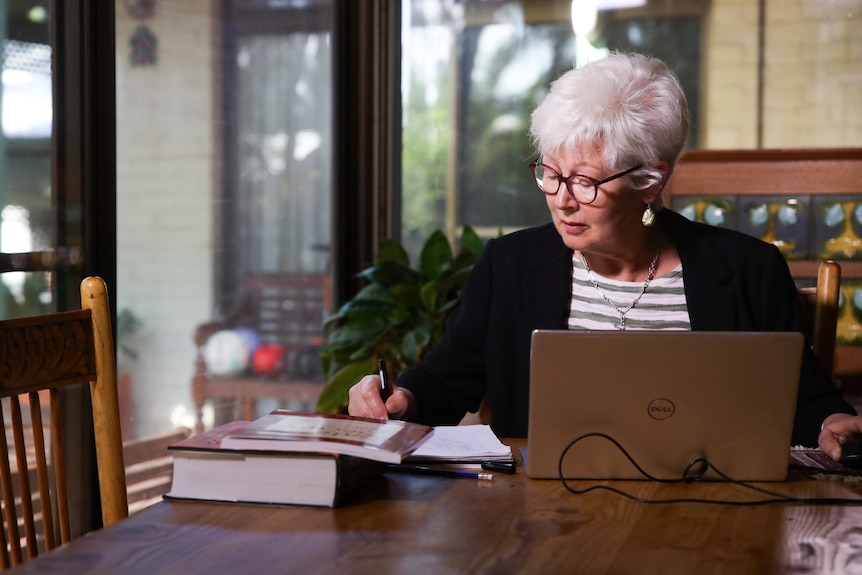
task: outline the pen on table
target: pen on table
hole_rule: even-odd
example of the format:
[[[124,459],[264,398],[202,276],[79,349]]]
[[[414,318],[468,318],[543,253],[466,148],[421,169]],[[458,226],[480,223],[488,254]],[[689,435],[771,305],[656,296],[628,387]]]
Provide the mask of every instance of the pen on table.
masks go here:
[[[392,383],[389,380],[386,370],[386,364],[384,359],[380,359],[378,363],[378,370],[380,381],[380,395],[383,402],[385,403],[387,399],[391,396],[394,390]]]
[[[399,473],[457,478],[469,478],[483,480],[492,480],[494,476],[490,473],[453,470],[425,467],[421,466],[403,465],[389,465],[387,470]]]

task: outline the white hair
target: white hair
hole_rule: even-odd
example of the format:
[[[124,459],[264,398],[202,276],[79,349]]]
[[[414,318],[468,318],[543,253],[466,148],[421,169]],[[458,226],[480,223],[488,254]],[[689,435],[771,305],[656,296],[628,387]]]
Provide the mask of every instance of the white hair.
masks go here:
[[[637,165],[645,166],[629,176],[631,184],[639,190],[662,180],[662,173],[650,166],[659,161],[669,162],[669,177],[683,152],[689,129],[689,115],[685,96],[677,78],[663,61],[645,55],[614,53],[608,57],[567,72],[553,82],[549,93],[531,115],[530,136],[539,155],[565,150],[594,150],[600,154],[605,168],[611,171],[621,171]]]

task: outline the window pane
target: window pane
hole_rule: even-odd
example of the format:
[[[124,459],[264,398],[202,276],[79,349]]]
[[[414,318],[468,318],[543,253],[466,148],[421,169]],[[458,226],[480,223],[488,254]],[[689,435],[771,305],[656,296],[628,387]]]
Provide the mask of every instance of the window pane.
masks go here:
[[[118,1],[116,29],[117,55],[118,276],[117,297],[120,371],[131,378],[134,436],[148,436],[179,426],[200,429],[229,420],[253,417],[279,406],[312,408],[322,379],[317,352],[329,297],[331,109],[330,2],[321,0],[297,3],[252,1],[198,2],[160,0],[145,14]]]
[[[0,29],[4,31],[2,49],[2,83],[0,87],[0,100],[2,104],[2,133],[0,139],[0,253],[0,317],[18,317],[51,311],[55,299],[52,293],[52,274],[48,271],[69,262],[69,248],[54,245],[57,239],[52,201],[51,162],[51,140],[53,116],[51,58],[52,50],[48,34],[49,14],[47,8],[28,2],[11,0],[0,7]]]
[[[328,102],[331,79],[329,56],[329,33],[294,33],[276,36],[260,34],[239,37],[237,44],[237,134],[235,150],[239,161],[235,185],[242,217],[238,219],[236,264],[237,270],[310,271],[326,271],[329,240],[330,169],[331,159],[329,142],[331,106]]]
[[[598,2],[594,13],[571,10],[591,4],[545,0],[513,1],[464,0],[403,0],[402,48],[403,156],[402,237],[413,256],[434,229],[444,229],[453,239],[465,223],[486,236],[548,221],[547,209],[532,185],[527,164],[533,159],[528,136],[529,115],[547,91],[549,82],[569,69],[617,50],[644,52],[665,59],[681,79],[694,123],[689,148],[734,149],[756,148],[855,147],[862,145],[859,54],[862,43],[862,0],[855,0],[827,6],[814,0],[802,0],[741,3],[733,0]]]

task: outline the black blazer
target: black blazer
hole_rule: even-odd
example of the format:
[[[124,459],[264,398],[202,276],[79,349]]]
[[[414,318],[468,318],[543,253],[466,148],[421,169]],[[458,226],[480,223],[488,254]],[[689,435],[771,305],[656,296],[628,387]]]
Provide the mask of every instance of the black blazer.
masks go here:
[[[420,364],[403,373],[396,383],[411,390],[418,401],[420,422],[433,425],[455,424],[469,411],[476,411],[485,393],[489,393],[493,430],[500,437],[526,437],[528,425],[530,335],[534,329],[566,329],[571,293],[572,251],[567,248],[551,223],[489,240],[462,293],[461,303],[450,316],[444,337]],[[796,288],[784,258],[775,246],[738,232],[692,222],[666,208],[658,212],[658,218],[672,236],[682,262],[687,305],[693,331],[801,331],[801,323]],[[806,345],[792,443],[815,446],[823,418],[834,412],[856,413],[817,365],[816,359]],[[576,364],[577,357],[560,359]]]

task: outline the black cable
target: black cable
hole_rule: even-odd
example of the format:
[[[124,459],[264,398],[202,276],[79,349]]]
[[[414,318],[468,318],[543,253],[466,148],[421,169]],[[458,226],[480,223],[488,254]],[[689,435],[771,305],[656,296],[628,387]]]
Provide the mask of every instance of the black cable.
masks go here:
[[[652,504],[659,503],[701,503],[727,505],[748,506],[777,503],[800,503],[812,505],[862,505],[862,499],[830,498],[816,498],[798,497],[780,493],[757,486],[747,482],[734,479],[725,474],[704,458],[698,458],[689,463],[680,478],[670,479],[657,478],[646,472],[616,440],[607,434],[597,432],[584,434],[571,441],[561,453],[558,463],[558,476],[563,486],[571,493],[578,495],[597,490],[609,491],[636,502]],[[662,483],[690,483],[700,478],[710,470],[717,474],[721,479],[730,483],[772,497],[768,499],[763,499],[743,501],[690,498],[650,499],[639,497],[612,486],[604,485],[593,485],[583,489],[575,489],[568,482],[563,473],[563,462],[570,449],[578,442],[589,437],[600,437],[613,443],[618,449],[646,479]]]

